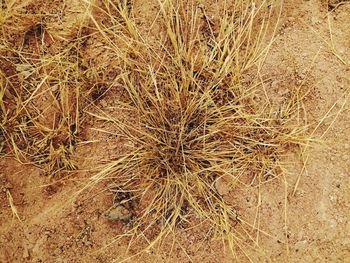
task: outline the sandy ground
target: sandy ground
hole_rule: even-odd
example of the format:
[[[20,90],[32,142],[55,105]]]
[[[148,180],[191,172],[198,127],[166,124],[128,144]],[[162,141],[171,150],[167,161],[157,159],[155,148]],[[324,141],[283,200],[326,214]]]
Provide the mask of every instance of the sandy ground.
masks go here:
[[[284,4],[276,37],[261,73],[270,77],[271,81],[266,84],[266,89],[281,95],[291,87],[303,85],[311,89],[306,105],[310,123],[314,123],[314,127],[323,120],[315,133],[322,140],[305,153],[306,165],[298,161],[288,166],[284,178],[261,185],[260,189],[247,188],[229,192],[224,198],[235,204],[247,223],[253,224],[258,220],[261,233],[255,237],[259,250],[247,250],[252,262],[350,262],[350,124],[349,105],[346,98],[350,85],[350,4],[346,3],[329,13],[326,3],[315,0],[288,0]],[[100,140],[95,143],[78,145],[76,157],[81,171],[75,171],[62,180],[54,181],[42,173],[40,169],[7,158],[0,160],[0,184],[3,190],[0,194],[0,262],[68,262],[120,262],[125,256],[127,242],[119,242],[106,247],[115,235],[123,231],[123,223],[110,223],[102,214],[111,206],[112,195],[107,191],[97,188],[78,197],[72,206],[70,199],[82,185],[83,179],[92,174],[90,170],[103,158],[117,156],[122,147],[110,136],[97,135],[91,128],[100,125],[89,119],[85,123],[85,140]],[[184,232],[178,237],[183,247],[175,245],[172,250],[150,251],[130,259],[126,262],[234,262],[220,248],[220,243],[206,241],[200,229]],[[140,24],[142,24],[142,14],[153,2],[134,1],[134,12],[140,14]],[[14,217],[11,211],[6,192],[10,192],[22,222]],[[62,23],[74,20],[74,5],[68,11]],[[108,107],[113,101],[113,97],[99,102],[101,107]],[[241,262],[250,262],[240,251],[237,258]],[[301,168],[302,172],[297,189],[293,195],[294,186],[300,175]]]

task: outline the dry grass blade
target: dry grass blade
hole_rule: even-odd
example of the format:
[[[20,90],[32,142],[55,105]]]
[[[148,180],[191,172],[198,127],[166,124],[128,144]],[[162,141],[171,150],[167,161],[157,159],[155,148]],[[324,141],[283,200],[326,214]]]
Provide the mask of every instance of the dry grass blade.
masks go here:
[[[9,189],[6,189],[6,195],[8,199],[8,201],[10,205],[11,210],[13,214],[13,216],[15,216],[21,223],[22,221],[18,213],[16,206],[15,207],[14,203],[11,193]]]

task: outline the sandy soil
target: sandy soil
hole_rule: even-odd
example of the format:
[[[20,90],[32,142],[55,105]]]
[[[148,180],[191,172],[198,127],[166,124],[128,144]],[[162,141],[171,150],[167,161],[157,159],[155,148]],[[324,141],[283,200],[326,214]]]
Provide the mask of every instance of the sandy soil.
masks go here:
[[[262,73],[272,79],[266,85],[266,89],[283,96],[284,92],[292,87],[303,85],[309,87],[311,91],[306,103],[310,123],[319,123],[329,113],[315,133],[321,140],[308,151],[303,158],[308,160],[305,166],[299,161],[289,165],[284,178],[261,185],[260,189],[247,188],[229,192],[224,198],[235,204],[240,214],[252,225],[257,222],[262,232],[255,237],[261,249],[248,251],[252,262],[350,262],[350,118],[347,100],[350,84],[350,3],[340,5],[330,13],[325,1],[311,0],[291,0],[284,3],[275,41],[272,46]],[[98,134],[90,128],[97,128],[100,124],[88,119],[84,123],[86,140],[93,140],[97,142],[78,145],[76,159],[80,169],[57,181],[45,176],[40,169],[8,158],[0,160],[0,248],[0,262],[68,262],[120,262],[125,256],[127,242],[119,242],[106,247],[116,234],[121,233],[125,226],[119,222],[111,223],[102,215],[112,204],[112,194],[100,188],[81,194],[71,205],[71,197],[80,189],[85,178],[92,174],[92,170],[100,160],[118,155],[123,149],[122,145],[111,136]],[[157,254],[154,250],[135,257],[126,262],[233,262],[231,257],[222,251],[220,243],[207,242],[199,229],[184,232],[178,237],[182,242],[182,247],[176,244],[170,252],[162,248]],[[140,25],[147,24],[147,12],[154,5],[154,1],[134,1],[134,11],[140,18]],[[79,11],[72,0],[72,6],[67,7],[59,26],[67,30]],[[21,221],[13,216],[8,200],[7,192],[11,193]],[[113,96],[99,100],[98,107],[107,108],[113,104]],[[240,251],[238,258],[242,262],[249,262]],[[294,195],[292,190],[300,175],[300,180]],[[86,47],[95,45],[93,39]],[[64,32],[65,37],[70,32]]]

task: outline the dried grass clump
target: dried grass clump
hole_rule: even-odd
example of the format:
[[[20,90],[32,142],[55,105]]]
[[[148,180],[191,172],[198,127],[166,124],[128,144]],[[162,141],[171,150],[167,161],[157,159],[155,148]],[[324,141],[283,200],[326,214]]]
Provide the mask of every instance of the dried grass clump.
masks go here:
[[[269,16],[269,7],[264,1],[258,6],[250,1],[237,1],[231,6],[225,6],[218,19],[211,19],[203,6],[167,0],[159,2],[160,11],[153,24],[157,24],[161,29],[155,39],[140,31],[129,14],[127,6],[121,3],[114,7],[110,1],[99,11],[109,16],[110,23],[105,24],[92,17],[98,31],[120,60],[119,77],[115,80],[124,87],[126,99],[121,99],[116,107],[122,116],[115,117],[105,112],[94,114],[99,120],[113,124],[119,136],[127,141],[130,150],[115,160],[109,160],[92,179],[87,188],[104,179],[113,180],[115,193],[127,197],[117,199],[117,205],[127,207],[133,215],[129,230],[123,236],[129,236],[131,244],[145,239],[148,249],[175,231],[179,225],[190,224],[192,220],[209,223],[209,231],[216,238],[226,241],[233,250],[243,237],[233,226],[240,221],[234,206],[226,202],[222,195],[227,192],[221,185],[232,191],[241,184],[251,184],[279,176],[281,172],[282,158],[291,148],[297,148],[306,142],[302,102],[304,95],[300,89],[292,89],[281,105],[274,107],[264,90],[264,83],[259,73],[260,66],[269,46],[267,39]]]
[[[116,78],[109,82],[123,88],[123,95],[115,107],[120,116],[116,117],[103,112],[93,115],[100,120],[113,124],[118,136],[128,143],[128,152],[114,160],[109,160],[93,178],[87,187],[106,179],[113,181],[113,190],[116,194],[116,206],[124,208],[131,215],[123,217],[125,221],[130,221],[130,227],[127,232],[119,237],[128,236],[131,244],[146,240],[148,249],[175,232],[179,226],[186,227],[198,223],[205,223],[209,234],[228,243],[232,250],[245,237],[233,227],[241,220],[234,206],[226,201],[222,196],[242,184],[251,184],[280,176],[283,156],[290,150],[304,144],[306,128],[303,118],[303,94],[300,88],[292,89],[281,105],[274,106],[266,92],[260,69],[270,44],[267,36],[269,31],[270,5],[262,0],[258,5],[251,1],[235,1],[230,5],[225,3],[219,16],[214,19],[207,12],[206,7],[183,1],[159,0],[159,10],[148,32],[139,28],[130,14],[130,1],[86,1],[89,7],[94,6],[94,12],[85,12],[91,19],[90,31],[93,25],[96,31],[92,34],[98,37],[115,59],[109,63],[115,67]],[[55,37],[48,32],[36,16],[28,17],[20,28],[21,41],[8,38],[8,32],[14,26],[8,21],[17,17],[22,6],[10,6],[0,8],[0,25],[3,29],[0,47],[0,111],[0,136],[8,153],[42,167],[51,174],[76,168],[72,160],[81,122],[81,114],[85,96],[103,93],[107,87],[93,83],[96,75],[104,75],[100,68],[82,69],[80,54],[81,42],[89,36],[79,36],[55,48]],[[150,35],[156,27],[159,35]],[[103,76],[101,82],[106,82],[107,76]],[[85,31],[79,27],[79,34]]]
[[[84,71],[81,67],[81,58],[78,50],[82,41],[79,35],[80,31],[69,39],[64,40],[57,38],[52,30],[48,31],[47,26],[43,21],[49,16],[45,13],[35,13],[35,6],[42,5],[35,1],[5,1],[1,7],[0,12],[6,14],[0,18],[1,31],[0,40],[0,73],[1,81],[0,85],[1,127],[0,133],[2,154],[6,156],[14,156],[20,161],[36,165],[52,176],[63,171],[75,169],[76,165],[72,157],[77,143],[80,129],[82,108],[87,102],[85,98],[88,95],[84,80]],[[75,27],[70,31],[76,31]]]
[[[9,67],[12,67],[12,71],[5,75],[7,86],[2,88],[4,94],[1,98],[3,117],[3,135],[6,141],[8,154],[16,156],[19,161],[28,161],[39,166],[52,175],[63,170],[75,169],[75,165],[71,158],[76,141],[76,137],[80,123],[79,114],[81,84],[78,80],[80,73],[74,60],[70,59],[71,53],[69,49],[54,55],[47,54],[43,56],[34,52],[21,52],[15,49],[10,49],[11,56],[6,57]]]

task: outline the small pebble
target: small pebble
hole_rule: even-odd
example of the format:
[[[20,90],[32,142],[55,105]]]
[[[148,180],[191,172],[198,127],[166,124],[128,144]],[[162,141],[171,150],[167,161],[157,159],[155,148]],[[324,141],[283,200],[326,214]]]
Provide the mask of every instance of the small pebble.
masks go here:
[[[224,179],[220,177],[220,178],[217,179],[215,183],[215,187],[219,194],[223,196],[224,195],[226,195],[229,191],[230,190],[228,184]]]
[[[120,220],[125,221],[130,220],[132,216],[131,212],[122,205],[118,205],[118,206],[110,210],[105,213],[105,217],[110,220],[115,221]]]

